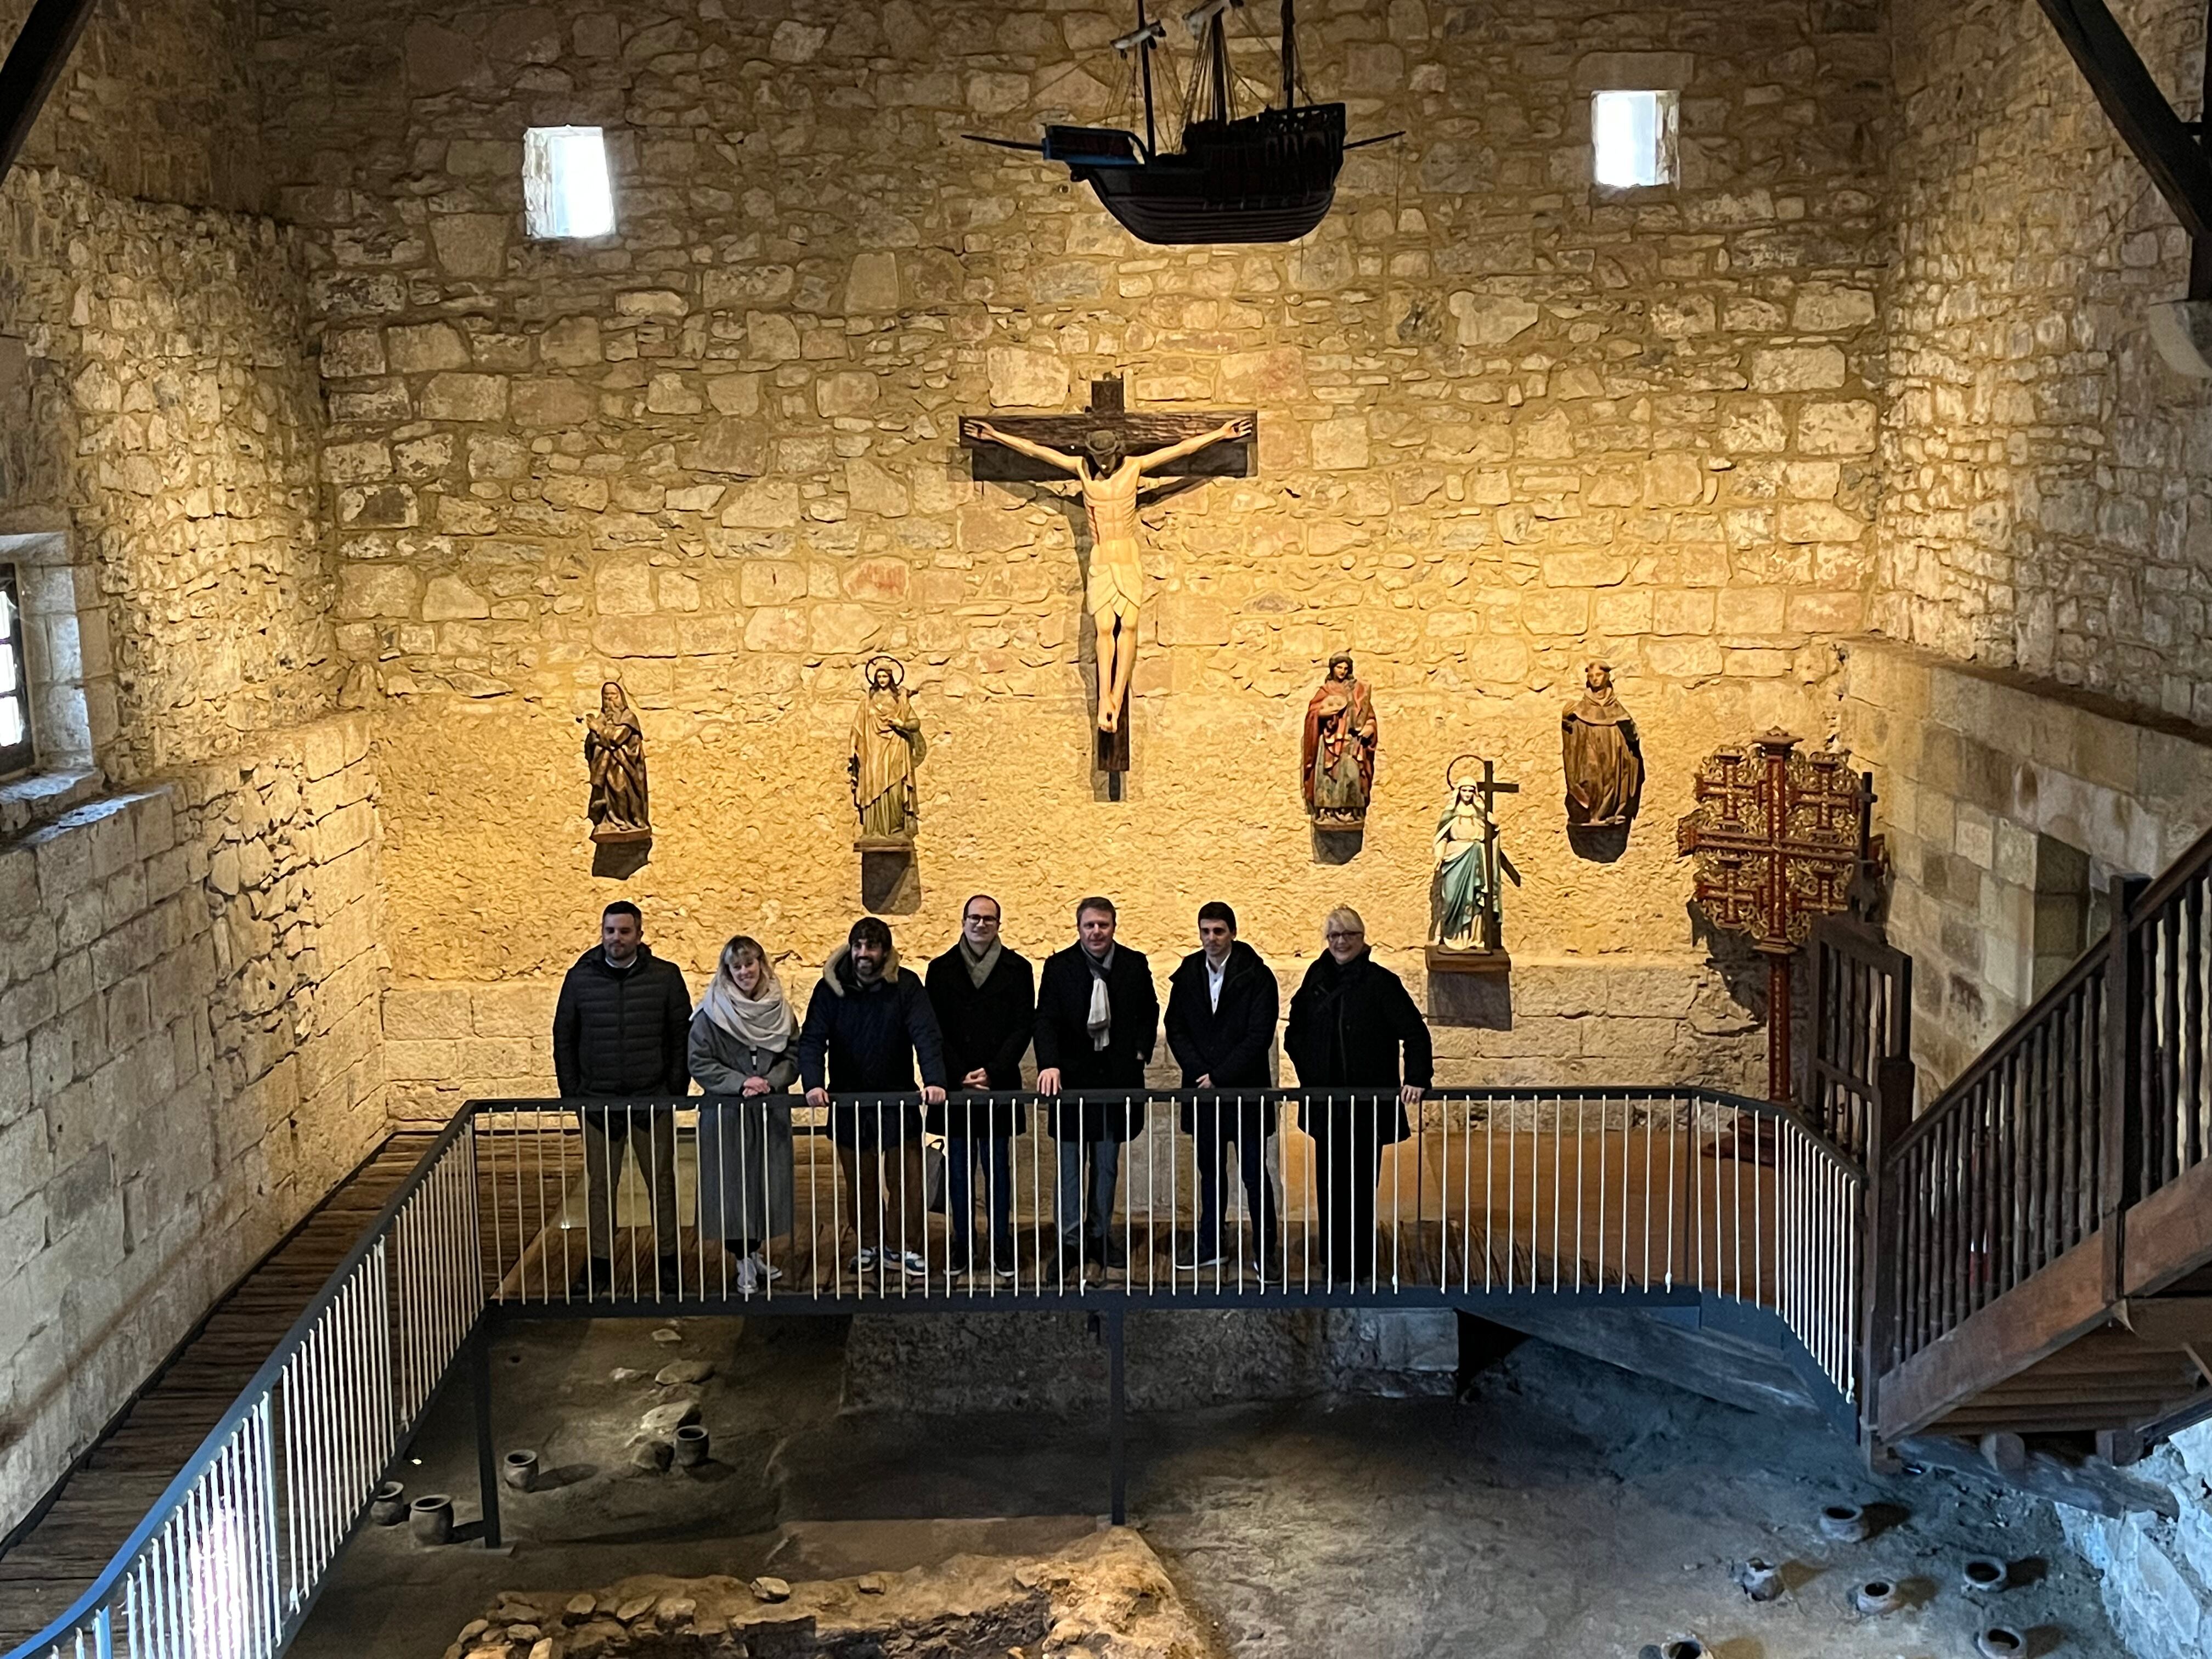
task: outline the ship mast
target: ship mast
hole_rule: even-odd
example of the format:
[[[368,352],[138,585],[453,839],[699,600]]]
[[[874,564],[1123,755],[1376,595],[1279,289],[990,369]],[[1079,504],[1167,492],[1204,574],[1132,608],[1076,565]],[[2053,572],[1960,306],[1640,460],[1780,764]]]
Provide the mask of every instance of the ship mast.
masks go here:
[[[1244,0],[1206,0],[1186,15],[1185,23],[1195,39],[1202,24],[1205,29],[1205,50],[1212,92],[1213,120],[1225,124],[1231,119],[1230,77],[1224,17],[1228,9],[1243,4]]]
[[[1147,21],[1144,0],[1138,0],[1137,11],[1138,27],[1134,31],[1111,42],[1115,50],[1125,56],[1133,50],[1139,52],[1146,120],[1146,149],[1148,160],[1157,155],[1153,84],[1149,55],[1156,44],[1165,36],[1163,25]]]
[[[1281,0],[1281,26],[1282,34],[1281,58],[1285,106],[1286,110],[1295,107],[1297,58],[1295,39],[1295,0]]]

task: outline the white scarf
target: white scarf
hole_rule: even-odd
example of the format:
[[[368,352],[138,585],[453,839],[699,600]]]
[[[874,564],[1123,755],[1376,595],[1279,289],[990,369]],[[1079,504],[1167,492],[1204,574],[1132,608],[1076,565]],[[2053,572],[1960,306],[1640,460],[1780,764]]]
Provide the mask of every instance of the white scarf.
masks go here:
[[[1110,967],[1111,951],[1104,960],[1091,957],[1087,951],[1081,951],[1092,974],[1091,994],[1086,1017],[1086,1028],[1091,1036],[1094,1052],[1104,1050],[1109,1044],[1111,1012],[1106,976]]]
[[[732,976],[720,966],[702,996],[700,1009],[716,1027],[758,1050],[778,1054],[788,1047],[797,1025],[781,982],[772,966],[763,961],[762,994],[758,998],[747,998]]]

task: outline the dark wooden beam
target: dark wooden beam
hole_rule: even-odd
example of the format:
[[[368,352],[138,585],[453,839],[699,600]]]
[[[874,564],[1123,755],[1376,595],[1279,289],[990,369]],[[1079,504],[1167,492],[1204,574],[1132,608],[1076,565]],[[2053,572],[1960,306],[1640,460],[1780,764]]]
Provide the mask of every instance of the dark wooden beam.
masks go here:
[[[2200,244],[2212,238],[2212,161],[2174,109],[2104,0],[2038,0],[2115,128],[2136,155],[2180,222]]]
[[[57,84],[94,7],[95,0],[36,0],[0,69],[0,180],[12,169],[51,92]]]

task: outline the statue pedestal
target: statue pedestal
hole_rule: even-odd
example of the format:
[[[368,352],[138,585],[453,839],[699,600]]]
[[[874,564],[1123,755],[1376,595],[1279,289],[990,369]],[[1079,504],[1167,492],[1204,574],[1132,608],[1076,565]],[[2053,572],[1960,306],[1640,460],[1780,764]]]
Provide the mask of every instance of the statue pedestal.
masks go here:
[[[1510,972],[1510,954],[1504,950],[1455,950],[1431,945],[1425,951],[1425,968],[1430,974],[1485,975],[1503,975]]]
[[[653,831],[649,828],[602,828],[592,830],[589,839],[595,844],[604,846],[629,846],[652,842]]]
[[[860,837],[854,844],[861,859],[861,897],[864,908],[877,914],[912,914],[920,908],[921,896],[914,842],[903,838]]]

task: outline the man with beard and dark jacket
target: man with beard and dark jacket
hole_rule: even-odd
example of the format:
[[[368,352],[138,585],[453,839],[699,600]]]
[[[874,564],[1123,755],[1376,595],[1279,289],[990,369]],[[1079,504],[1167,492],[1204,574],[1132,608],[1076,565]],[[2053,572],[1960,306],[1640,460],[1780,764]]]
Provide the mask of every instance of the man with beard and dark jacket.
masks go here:
[[[862,1273],[878,1266],[924,1277],[926,1192],[919,1112],[900,1097],[915,1092],[919,1066],[923,1103],[938,1107],[945,1102],[946,1078],[939,1030],[921,979],[900,967],[886,923],[866,915],[852,925],[847,945],[831,954],[811,994],[798,1040],[799,1066],[809,1106],[830,1105],[831,1136],[850,1198],[858,1247],[854,1267]],[[831,1105],[829,1085],[847,1098]]]
[[[1185,957],[1172,975],[1165,1018],[1166,1040],[1181,1069],[1185,1090],[1260,1091],[1270,1086],[1269,1060],[1280,1003],[1274,975],[1252,948],[1237,939],[1234,910],[1216,900],[1197,912],[1200,949]],[[1279,1238],[1276,1206],[1265,1153],[1273,1109],[1257,1099],[1204,1094],[1182,1109],[1183,1127],[1193,1138],[1202,1203],[1192,1256],[1176,1263],[1178,1272],[1212,1269],[1223,1263],[1224,1169],[1227,1144],[1235,1141],[1247,1209],[1254,1225],[1254,1261],[1265,1275]]]
[[[1001,1278],[1014,1277],[1012,1201],[1011,1139],[1026,1129],[1026,1108],[1019,1100],[995,1103],[963,1097],[967,1091],[1015,1092],[1022,1090],[1021,1061],[1030,1043],[1036,1017],[1032,964],[1000,940],[1001,909],[994,897],[979,893],[966,901],[959,940],[929,964],[925,981],[943,1040],[947,1079],[957,1094],[931,1117],[945,1136],[948,1249],[953,1273],[991,1271]],[[988,1215],[987,1249],[979,1258],[973,1236],[973,1179],[979,1164],[982,1170]]]
[[[1077,943],[1048,958],[1040,977],[1036,1038],[1038,1093],[1054,1098],[1064,1090],[1128,1091],[1115,1100],[1081,1102],[1054,1098],[1053,1123],[1060,1166],[1056,1218],[1061,1272],[1080,1279],[1084,1259],[1104,1267],[1126,1267],[1126,1251],[1111,1230],[1121,1146],[1145,1126],[1144,1073],[1157,1041],[1160,1007],[1145,956],[1115,943],[1116,913],[1111,901],[1094,895],[1079,902]]]
[[[579,1107],[587,1181],[588,1261],[584,1282],[587,1292],[614,1291],[645,1297],[678,1290],[674,1108],[666,1101],[687,1093],[690,997],[681,973],[673,963],[656,957],[642,942],[641,912],[628,900],[617,900],[604,909],[601,943],[579,958],[565,975],[553,1019],[552,1044],[558,1089],[563,1100],[609,1102]],[[626,1152],[637,1160],[651,1195],[657,1282],[639,1283],[633,1262],[626,1262],[619,1285],[612,1265],[613,1196]]]
[[[1291,1002],[1284,1044],[1305,1091],[1301,1121],[1313,1139],[1322,1192],[1323,1267],[1330,1285],[1376,1278],[1376,1200],[1381,1149],[1408,1136],[1404,1107],[1417,1105],[1433,1080],[1433,1048],[1423,1016],[1397,975],[1373,962],[1358,912],[1340,906],[1325,921],[1326,951],[1311,964]]]

